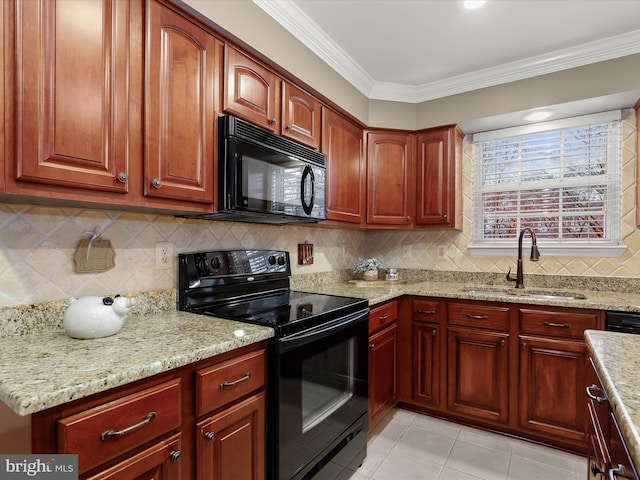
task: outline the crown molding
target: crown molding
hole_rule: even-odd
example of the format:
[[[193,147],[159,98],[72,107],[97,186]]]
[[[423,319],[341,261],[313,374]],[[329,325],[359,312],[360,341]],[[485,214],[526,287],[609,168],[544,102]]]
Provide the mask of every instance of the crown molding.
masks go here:
[[[377,82],[329,37],[299,8],[292,2],[281,0],[254,0],[252,1],[287,30],[364,95],[370,99],[410,103],[418,103],[551,73],[634,54],[640,53],[640,30],[634,31],[569,48],[563,49],[501,65],[416,86],[381,82]]]

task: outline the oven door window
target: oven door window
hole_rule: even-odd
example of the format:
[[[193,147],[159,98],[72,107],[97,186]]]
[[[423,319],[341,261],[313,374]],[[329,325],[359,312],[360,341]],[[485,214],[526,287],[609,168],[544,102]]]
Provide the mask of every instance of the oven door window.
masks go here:
[[[337,439],[367,412],[367,325],[365,321],[320,338],[308,337],[309,341],[287,350],[280,357],[279,421],[280,443],[280,478],[290,478],[314,460],[329,445]]]
[[[237,150],[237,173],[235,189],[236,195],[236,206],[252,211],[301,216],[324,219],[325,175],[324,169],[289,156],[259,146],[238,142],[236,146]]]

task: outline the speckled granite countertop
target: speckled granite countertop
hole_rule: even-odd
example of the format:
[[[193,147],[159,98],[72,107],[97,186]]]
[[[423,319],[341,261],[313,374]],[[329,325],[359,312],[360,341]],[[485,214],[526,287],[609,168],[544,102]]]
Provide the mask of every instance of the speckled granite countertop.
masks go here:
[[[272,337],[274,332],[271,328],[174,311],[127,316],[121,330],[115,335],[99,339],[81,340],[71,338],[61,329],[39,331],[23,335],[0,338],[0,399],[20,415],[26,415],[176,368]]]
[[[614,310],[634,312],[640,312],[640,294],[609,291],[594,291],[576,288],[568,289],[544,287],[528,287],[521,291],[516,290],[510,285],[487,285],[475,283],[432,281],[424,281],[415,283],[369,283],[365,282],[332,284],[313,286],[300,286],[299,290],[311,292],[364,298],[368,299],[371,306],[404,295],[416,295],[436,297],[505,302],[564,307],[587,308],[602,310]],[[490,293],[494,291],[509,291],[508,295]],[[558,298],[546,298],[544,294],[558,295]],[[582,298],[575,299],[564,296],[574,294]],[[534,292],[542,295],[537,297],[527,296]],[[467,290],[475,290],[481,292],[474,293]]]
[[[636,467],[640,466],[640,392],[638,386],[638,373],[640,369],[640,335],[603,331],[587,330],[585,336],[588,348],[594,361],[594,365],[609,399],[610,406],[615,416],[632,459]]]

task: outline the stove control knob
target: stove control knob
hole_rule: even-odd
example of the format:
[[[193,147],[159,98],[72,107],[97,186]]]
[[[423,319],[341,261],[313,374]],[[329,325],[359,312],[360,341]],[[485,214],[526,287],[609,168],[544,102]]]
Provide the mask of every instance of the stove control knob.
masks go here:
[[[271,265],[275,265],[276,263],[276,257],[274,255],[270,255],[268,258],[268,263]]]
[[[220,267],[221,266],[221,262],[219,258],[218,257],[214,257],[211,261],[211,265],[213,269],[218,270]]]
[[[279,257],[278,257],[277,261],[278,265],[282,266],[285,265],[285,257],[283,256]]]

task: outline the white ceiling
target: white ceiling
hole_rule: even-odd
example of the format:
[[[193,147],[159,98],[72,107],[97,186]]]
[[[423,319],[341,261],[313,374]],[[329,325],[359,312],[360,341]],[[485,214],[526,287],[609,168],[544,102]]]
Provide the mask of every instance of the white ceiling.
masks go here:
[[[640,0],[489,0],[481,9],[472,12],[464,11],[457,0],[252,0],[352,84],[368,98],[415,103],[633,54],[640,53]]]

